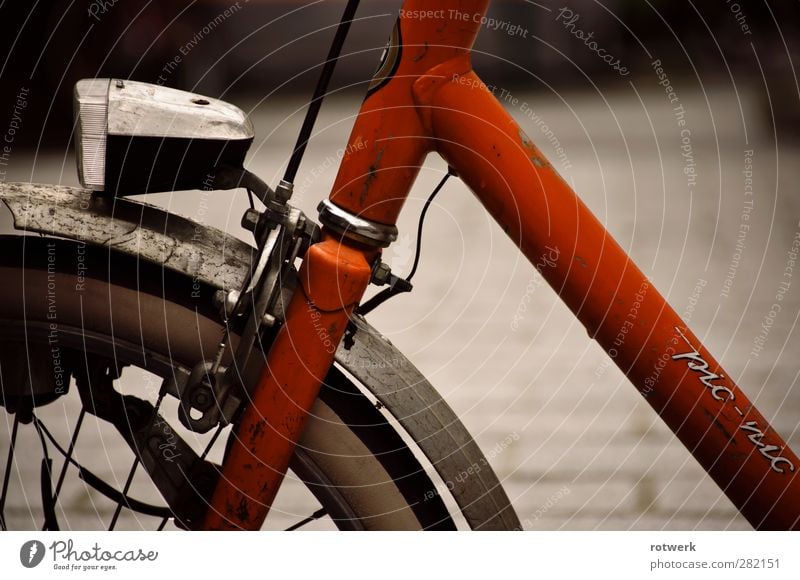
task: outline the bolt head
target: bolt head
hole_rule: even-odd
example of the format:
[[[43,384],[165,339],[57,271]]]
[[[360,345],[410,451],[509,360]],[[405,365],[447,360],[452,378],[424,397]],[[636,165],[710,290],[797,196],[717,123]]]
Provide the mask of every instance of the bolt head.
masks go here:
[[[213,404],[213,396],[210,389],[204,385],[197,387],[192,394],[191,401],[192,407],[202,411],[207,411]]]
[[[390,277],[391,273],[391,269],[386,263],[380,262],[376,267],[373,273],[372,279],[375,284],[379,285],[383,285],[387,283]]]
[[[241,222],[241,226],[248,231],[255,232],[262,214],[258,211],[254,209],[250,208],[244,212]]]

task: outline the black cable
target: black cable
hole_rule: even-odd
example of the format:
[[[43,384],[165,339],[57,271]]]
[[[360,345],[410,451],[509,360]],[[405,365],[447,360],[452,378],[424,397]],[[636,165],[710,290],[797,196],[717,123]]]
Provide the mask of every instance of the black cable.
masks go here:
[[[349,0],[339,23],[326,60],[319,77],[312,99],[310,103],[294,148],[286,169],[283,180],[288,183],[293,183],[304,154],[328,87],[359,4],[359,0]]]
[[[431,206],[433,201],[450,177],[455,175],[454,170],[448,166],[448,172],[440,181],[426,201],[420,215],[418,223],[415,253],[415,258],[410,272],[405,279],[410,282],[417,270],[421,255],[422,238],[424,222],[428,211]]]
[[[456,175],[455,171],[448,166],[448,172],[439,182],[427,199],[422,209],[418,223],[415,256],[411,269],[405,280],[409,284],[405,285],[392,285],[388,288],[378,293],[369,300],[357,308],[357,313],[363,316],[370,312],[389,299],[399,294],[410,291],[410,284],[411,280],[417,271],[421,256],[423,227],[427,213],[433,201],[450,177]]]
[[[267,205],[275,198],[275,194],[267,184],[263,180],[253,173],[241,167],[235,167],[226,165],[222,165],[215,168],[213,184],[214,189],[228,190],[230,189],[245,188],[250,196],[255,195],[263,203]]]

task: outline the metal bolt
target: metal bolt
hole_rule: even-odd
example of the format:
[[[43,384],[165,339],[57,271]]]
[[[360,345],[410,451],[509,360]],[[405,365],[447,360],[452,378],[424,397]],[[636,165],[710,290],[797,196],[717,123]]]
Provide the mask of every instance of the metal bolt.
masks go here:
[[[389,281],[391,274],[391,270],[388,264],[381,262],[375,267],[372,276],[372,282],[379,286],[384,285]]]
[[[252,208],[248,208],[244,214],[241,221],[241,226],[245,229],[254,233],[255,233],[257,227],[262,213]]]
[[[210,388],[204,385],[199,385],[193,390],[191,398],[191,403],[192,407],[201,411],[206,411],[213,405],[213,395]]]

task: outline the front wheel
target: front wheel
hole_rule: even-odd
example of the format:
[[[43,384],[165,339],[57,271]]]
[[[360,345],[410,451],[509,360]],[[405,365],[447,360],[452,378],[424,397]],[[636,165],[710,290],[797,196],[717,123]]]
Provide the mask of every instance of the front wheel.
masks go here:
[[[3,425],[0,429],[0,523],[3,529],[90,529],[109,528],[160,529],[176,523],[130,443],[132,418],[110,422],[99,417],[104,401],[130,395],[148,401],[167,421],[166,429],[188,442],[196,453],[213,461],[221,459],[230,427],[202,435],[183,429],[177,420],[177,401],[164,394],[163,383],[214,355],[223,327],[210,300],[216,288],[107,249],[63,240],[12,236],[1,239],[0,269],[0,369]],[[345,529],[454,529],[454,523],[421,465],[394,429],[345,374],[334,368],[326,381],[291,464],[291,470],[265,525],[281,529],[307,525]],[[112,375],[103,388],[79,386],[73,376],[86,377],[99,366]]]

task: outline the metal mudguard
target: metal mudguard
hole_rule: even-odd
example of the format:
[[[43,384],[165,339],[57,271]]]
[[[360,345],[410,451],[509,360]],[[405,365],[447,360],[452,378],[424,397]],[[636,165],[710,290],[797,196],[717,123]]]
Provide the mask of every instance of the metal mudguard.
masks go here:
[[[13,215],[15,228],[24,232],[34,232],[106,247],[150,261],[219,288],[239,289],[247,277],[256,249],[216,229],[139,202],[96,195],[85,189],[61,186],[20,183],[0,184],[0,197]],[[459,506],[469,526],[479,530],[520,529],[520,523],[497,477],[483,454],[453,411],[414,365],[385,338],[360,317],[355,317],[356,331],[349,349],[340,344],[335,360],[368,389],[400,423],[434,467]]]
[[[508,530],[521,529],[519,521],[500,482],[482,452],[454,412],[424,376],[391,342],[372,327],[359,315],[354,320],[356,328],[354,343],[348,351],[342,343],[337,351],[336,361],[366,386],[369,390],[391,413],[409,434],[436,469],[447,488],[452,494],[472,529],[483,530]]]
[[[15,229],[27,232],[33,232],[75,240],[94,245],[112,247],[117,251],[151,261],[164,267],[194,277],[201,282],[228,289],[239,289],[245,280],[255,249],[243,242],[216,229],[143,203],[96,194],[89,190],[71,187],[22,183],[0,184],[0,197],[13,215]]]

